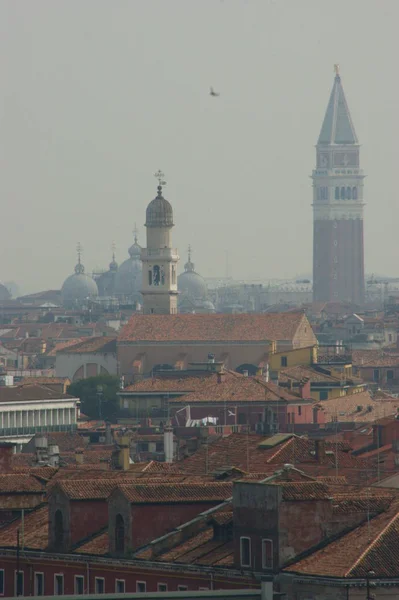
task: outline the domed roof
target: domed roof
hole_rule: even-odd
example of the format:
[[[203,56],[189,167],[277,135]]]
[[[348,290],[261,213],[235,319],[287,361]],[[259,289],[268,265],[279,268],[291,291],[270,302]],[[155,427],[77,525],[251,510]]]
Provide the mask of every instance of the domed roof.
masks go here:
[[[1,303],[6,302],[11,299],[11,294],[5,285],[0,282],[0,301]]]
[[[75,268],[75,273],[70,276],[65,280],[61,289],[62,301],[64,307],[70,307],[72,308],[84,304],[88,298],[93,298],[98,296],[98,288],[96,283],[92,277],[84,273],[84,268],[79,259],[78,263]]]
[[[115,278],[115,294],[122,296],[131,296],[136,295],[140,292],[142,284],[142,275],[141,248],[137,241],[137,236],[135,234],[134,243],[128,250],[130,257],[127,259],[120,265]]]
[[[188,261],[184,266],[185,270],[184,272],[178,276],[178,289],[182,294],[186,294],[192,298],[199,299],[205,299],[208,293],[207,286],[203,277],[196,272],[194,263],[191,262],[191,248],[189,248]]]
[[[171,205],[162,195],[162,186],[158,185],[158,193],[155,199],[150,202],[146,210],[146,227],[173,227],[173,210]]]

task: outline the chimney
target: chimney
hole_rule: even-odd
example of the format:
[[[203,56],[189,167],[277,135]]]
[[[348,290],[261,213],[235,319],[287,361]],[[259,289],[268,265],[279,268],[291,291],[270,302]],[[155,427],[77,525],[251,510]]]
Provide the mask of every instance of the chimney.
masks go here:
[[[0,445],[0,473],[6,473],[12,471],[12,458],[15,448],[15,444],[11,443],[3,442]]]
[[[249,374],[248,370],[243,370],[243,373],[242,373],[244,377],[248,377],[249,375]]]
[[[274,596],[273,589],[273,581],[272,579],[268,580],[265,579],[267,578],[262,578],[261,585],[261,600],[273,600]]]
[[[173,429],[169,419],[164,428],[164,445],[165,463],[173,463]]]
[[[213,364],[215,363],[215,354],[211,353],[208,353],[208,363]]]
[[[318,440],[315,440],[315,457],[317,462],[321,464],[324,462],[325,454],[325,440],[320,439],[316,439]]]
[[[48,451],[48,461],[50,466],[55,467],[59,467],[60,457],[59,446],[55,444],[53,444],[49,446]]]
[[[48,464],[48,442],[47,437],[41,434],[37,434],[35,438],[35,445],[36,463],[41,465]]]
[[[82,449],[76,449],[75,452],[75,461],[77,465],[80,465],[84,463],[84,453]]]
[[[218,372],[217,375],[217,383],[220,384],[224,382],[225,380],[225,373],[223,372]]]
[[[310,379],[306,377],[306,378],[301,379],[299,387],[300,393],[301,398],[308,399],[311,397],[311,384]]]
[[[121,436],[118,441],[118,468],[123,470],[128,471],[130,467],[130,441],[128,436]]]
[[[270,379],[269,363],[267,363],[264,372],[264,379],[266,383],[268,383]]]
[[[275,340],[274,340],[270,342],[270,352],[271,354],[275,354],[276,352],[277,345]]]
[[[111,429],[111,425],[109,421],[106,421],[105,426],[105,444],[108,445],[112,445],[113,441],[112,431]]]

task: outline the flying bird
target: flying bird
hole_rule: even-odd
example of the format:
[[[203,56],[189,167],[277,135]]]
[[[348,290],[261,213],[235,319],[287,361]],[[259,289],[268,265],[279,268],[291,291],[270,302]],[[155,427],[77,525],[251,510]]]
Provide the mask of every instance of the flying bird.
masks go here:
[[[214,97],[216,97],[220,96],[220,94],[214,91],[213,87],[210,87],[210,95]]]

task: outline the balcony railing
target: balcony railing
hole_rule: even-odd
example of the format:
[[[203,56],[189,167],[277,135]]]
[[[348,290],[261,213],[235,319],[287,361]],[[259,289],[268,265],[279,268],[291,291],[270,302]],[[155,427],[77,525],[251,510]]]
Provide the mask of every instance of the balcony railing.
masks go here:
[[[57,432],[71,432],[77,429],[77,424],[66,424],[64,425],[58,425],[36,426],[12,427],[0,428],[0,437],[20,436],[25,435],[35,435],[36,433]]]

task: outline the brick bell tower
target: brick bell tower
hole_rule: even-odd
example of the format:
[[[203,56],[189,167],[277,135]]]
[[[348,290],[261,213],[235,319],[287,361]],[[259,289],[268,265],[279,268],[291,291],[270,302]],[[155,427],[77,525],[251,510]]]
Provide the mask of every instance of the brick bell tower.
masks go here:
[[[359,168],[359,145],[344,93],[338,65],[335,65],[335,77],[332,91],[316,148],[317,166],[312,174],[313,184],[314,241],[313,248],[313,302],[338,301],[362,304],[364,300],[363,192],[364,171]]]

